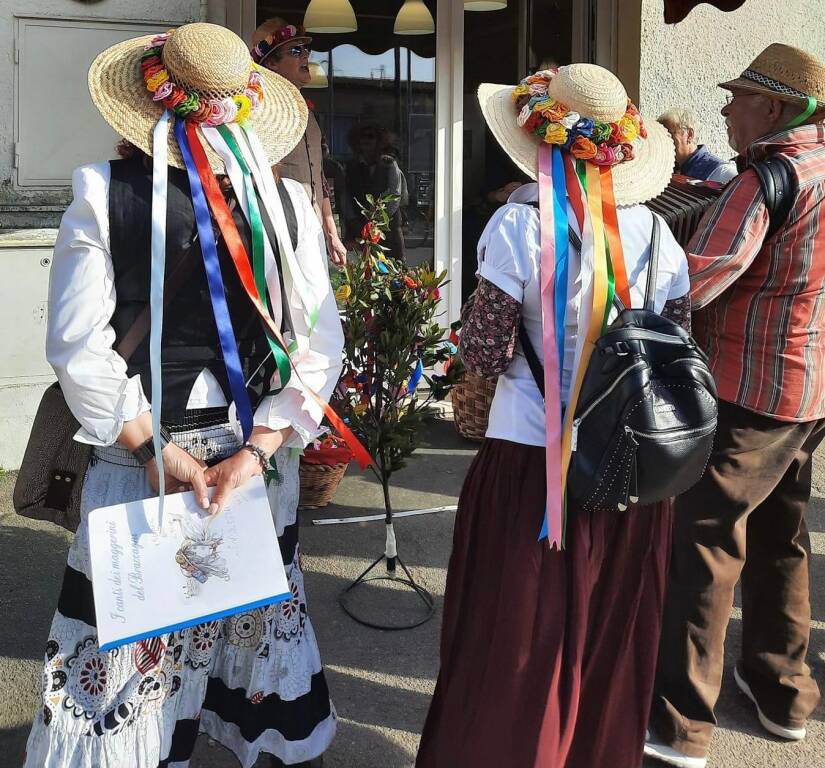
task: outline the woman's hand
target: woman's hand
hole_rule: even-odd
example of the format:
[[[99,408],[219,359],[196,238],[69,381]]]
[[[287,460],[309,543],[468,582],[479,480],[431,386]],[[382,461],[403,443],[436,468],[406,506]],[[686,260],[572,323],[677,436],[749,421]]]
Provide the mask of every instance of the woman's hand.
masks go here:
[[[170,443],[163,448],[161,455],[164,466],[166,493],[173,493],[185,490],[192,489],[198,502],[202,508],[207,509],[209,505],[206,479],[204,474],[205,464],[174,443]],[[152,459],[146,465],[146,470],[151,487],[158,493],[159,490],[158,470],[156,460]]]
[[[242,448],[234,454],[206,470],[205,477],[207,485],[217,487],[208,510],[210,514],[217,514],[222,511],[235,489],[240,487],[253,477],[262,474],[264,469],[256,454],[246,448]],[[251,431],[250,442],[256,446],[267,456],[271,457],[295,431],[290,427],[278,430],[257,426]]]
[[[254,476],[262,474],[263,469],[257,456],[249,450],[243,448],[234,454],[206,470],[205,479],[208,486],[215,486],[216,490],[208,509],[210,516],[221,512],[231,496],[232,492],[243,485]]]
[[[327,242],[329,257],[332,263],[339,268],[347,264],[347,249],[338,236],[337,232],[329,237]]]

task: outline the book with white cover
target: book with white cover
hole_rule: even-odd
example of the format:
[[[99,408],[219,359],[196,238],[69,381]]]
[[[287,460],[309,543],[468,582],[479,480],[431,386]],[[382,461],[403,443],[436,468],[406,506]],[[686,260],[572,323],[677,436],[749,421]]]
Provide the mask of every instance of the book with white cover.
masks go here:
[[[191,492],[165,496],[161,536],[158,532],[159,499],[153,498],[96,509],[89,513],[89,544],[98,641],[102,651],[288,599],[291,595],[263,479],[257,476],[233,493],[221,514],[212,518],[199,508]]]

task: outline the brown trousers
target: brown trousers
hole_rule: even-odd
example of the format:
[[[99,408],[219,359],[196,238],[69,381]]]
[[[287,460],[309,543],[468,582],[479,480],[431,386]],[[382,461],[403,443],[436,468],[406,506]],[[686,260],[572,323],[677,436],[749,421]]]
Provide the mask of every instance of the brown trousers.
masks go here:
[[[811,493],[812,455],[825,435],[825,420],[802,423],[784,422],[720,401],[718,430],[707,471],[699,483],[675,501],[673,545],[651,722],[653,733],[670,745],[691,756],[705,756],[715,723],[714,710],[721,688],[726,630],[733,603],[735,586],[741,577],[743,625],[741,656],[737,667],[750,687],[766,717],[786,727],[800,727],[818,704],[819,692],[805,661],[810,636],[809,568],[810,544],[805,515]]]

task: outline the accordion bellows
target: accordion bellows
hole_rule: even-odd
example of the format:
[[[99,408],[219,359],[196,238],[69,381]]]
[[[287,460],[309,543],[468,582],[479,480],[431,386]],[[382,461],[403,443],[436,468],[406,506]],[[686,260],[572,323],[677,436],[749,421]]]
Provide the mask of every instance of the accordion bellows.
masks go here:
[[[679,244],[685,247],[695,232],[705,212],[720,196],[724,186],[714,182],[698,182],[685,176],[675,175],[664,191],[657,197],[647,202],[646,206],[662,217]]]

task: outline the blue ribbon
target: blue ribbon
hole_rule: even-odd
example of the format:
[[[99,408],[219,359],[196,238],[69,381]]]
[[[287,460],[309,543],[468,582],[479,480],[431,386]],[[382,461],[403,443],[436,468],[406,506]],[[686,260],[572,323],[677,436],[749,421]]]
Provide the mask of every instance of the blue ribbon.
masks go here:
[[[215,321],[231,393],[236,406],[244,441],[248,440],[252,430],[253,423],[251,403],[246,388],[234,332],[224,290],[219,259],[213,232],[209,208],[188,142],[183,121],[177,120],[175,126],[175,135],[182,154],[188,176],[200,243],[203,256]]]
[[[559,363],[560,385],[564,363],[565,325],[568,281],[568,261],[569,246],[566,177],[561,150],[554,147],[552,155],[553,209],[553,217],[555,233],[556,265],[554,291],[554,300],[556,319],[555,325]]]
[[[408,384],[408,391],[410,394],[414,393],[423,375],[424,370],[422,361],[419,359]]]

